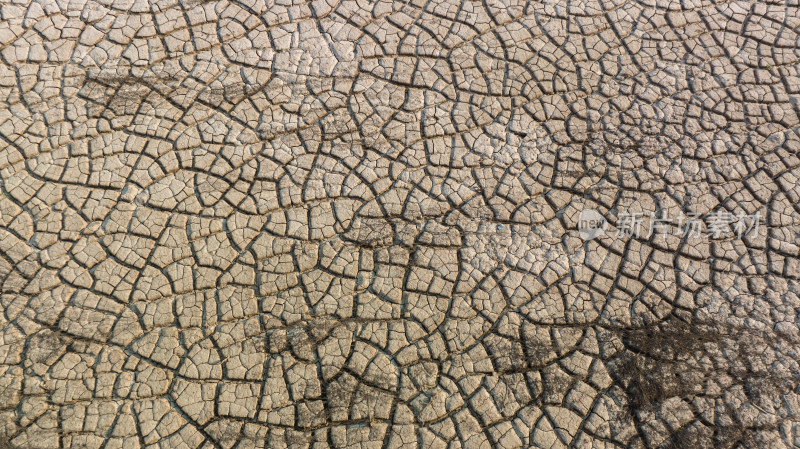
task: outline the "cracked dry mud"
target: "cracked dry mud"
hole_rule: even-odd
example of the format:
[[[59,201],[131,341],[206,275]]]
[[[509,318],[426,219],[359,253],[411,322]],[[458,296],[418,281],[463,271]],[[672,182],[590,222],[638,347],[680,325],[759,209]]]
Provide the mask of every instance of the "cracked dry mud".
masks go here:
[[[5,0],[0,9],[0,447],[23,448],[540,448],[800,447],[800,185],[800,8],[796,2],[627,0],[519,2],[514,1],[160,0]],[[743,236],[682,233],[620,234],[625,212],[759,215],[764,222]],[[608,218],[608,232],[592,240],[581,239],[577,219],[584,209]]]

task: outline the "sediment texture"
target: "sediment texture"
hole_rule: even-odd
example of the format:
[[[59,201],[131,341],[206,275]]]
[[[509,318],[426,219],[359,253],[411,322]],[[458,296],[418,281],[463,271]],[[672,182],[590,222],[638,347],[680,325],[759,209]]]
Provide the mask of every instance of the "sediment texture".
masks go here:
[[[796,447],[800,444],[799,209],[800,9],[795,2],[595,1],[159,1],[22,1],[0,4],[0,439],[18,448],[319,448]],[[665,234],[616,235],[625,213],[759,215],[764,221],[744,236],[683,233],[678,223]],[[577,220],[585,208],[607,217],[609,229],[596,239],[581,240]]]

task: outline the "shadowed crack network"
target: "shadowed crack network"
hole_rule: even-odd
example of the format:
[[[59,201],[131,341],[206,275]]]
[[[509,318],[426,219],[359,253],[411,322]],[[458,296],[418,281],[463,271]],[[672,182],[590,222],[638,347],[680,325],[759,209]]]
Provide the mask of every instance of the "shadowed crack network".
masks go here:
[[[21,448],[503,448],[800,447],[800,10],[796,1],[516,0],[4,0],[0,10],[0,447]]]

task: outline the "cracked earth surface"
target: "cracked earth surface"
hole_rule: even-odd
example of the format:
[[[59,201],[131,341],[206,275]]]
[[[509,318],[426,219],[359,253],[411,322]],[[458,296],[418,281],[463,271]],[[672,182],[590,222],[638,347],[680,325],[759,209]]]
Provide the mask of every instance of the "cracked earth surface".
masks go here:
[[[547,2],[429,0],[387,1],[285,0],[9,1],[0,8],[0,447],[31,448],[317,448],[800,447],[800,247],[800,41],[800,8],[796,2],[623,0]],[[757,215],[764,221],[744,236],[681,233],[678,224],[651,235],[620,235],[625,212]],[[585,208],[608,218],[608,230],[596,239],[582,240],[577,221]]]

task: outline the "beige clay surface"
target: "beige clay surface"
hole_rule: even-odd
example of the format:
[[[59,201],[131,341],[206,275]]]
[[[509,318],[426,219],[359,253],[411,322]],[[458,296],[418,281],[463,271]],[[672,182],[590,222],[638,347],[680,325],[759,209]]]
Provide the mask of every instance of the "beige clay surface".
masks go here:
[[[800,33],[798,2],[725,1],[293,0],[2,0],[0,15],[0,448],[32,448],[528,448],[800,447]]]

